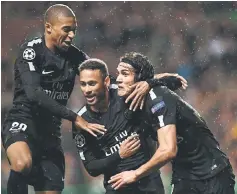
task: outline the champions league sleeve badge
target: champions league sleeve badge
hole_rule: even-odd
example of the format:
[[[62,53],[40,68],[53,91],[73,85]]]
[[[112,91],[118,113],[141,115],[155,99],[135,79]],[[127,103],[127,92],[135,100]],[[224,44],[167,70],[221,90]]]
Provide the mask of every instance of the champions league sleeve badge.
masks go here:
[[[23,53],[23,58],[27,60],[33,60],[36,56],[36,54],[33,48],[26,48]]]

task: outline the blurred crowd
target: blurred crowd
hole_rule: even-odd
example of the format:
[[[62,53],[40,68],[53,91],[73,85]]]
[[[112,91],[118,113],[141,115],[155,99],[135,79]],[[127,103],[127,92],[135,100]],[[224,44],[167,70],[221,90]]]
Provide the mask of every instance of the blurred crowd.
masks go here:
[[[108,64],[111,74],[115,75],[120,56],[129,51],[141,52],[149,57],[155,67],[156,73],[169,72],[177,72],[188,80],[189,88],[185,91],[177,91],[184,99],[197,109],[207,122],[211,130],[219,142],[221,147],[230,159],[235,175],[237,175],[237,67],[237,2],[77,2],[59,2],[69,6],[75,11],[78,22],[78,29],[75,44],[90,56],[100,58]],[[14,81],[13,72],[13,65],[20,45],[27,39],[43,35],[43,14],[49,6],[58,2],[1,2],[2,6],[1,14],[2,30],[1,60],[2,116],[3,120],[12,103]],[[83,193],[103,194],[102,177],[93,178],[88,175],[84,169],[71,138],[71,124],[67,121],[63,121],[63,143],[66,159],[66,175],[65,194]],[[84,101],[77,81],[68,106],[75,111],[81,107]],[[4,194],[9,170],[8,162],[2,147],[1,189]],[[171,166],[168,165],[162,168],[162,177],[168,193],[170,189]]]

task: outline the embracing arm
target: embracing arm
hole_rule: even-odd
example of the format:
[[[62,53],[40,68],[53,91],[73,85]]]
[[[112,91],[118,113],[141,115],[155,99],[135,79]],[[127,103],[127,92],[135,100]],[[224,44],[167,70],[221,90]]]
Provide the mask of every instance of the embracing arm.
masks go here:
[[[118,152],[114,153],[114,154],[102,159],[98,159],[94,156],[93,152],[88,150],[89,151],[83,152],[85,153],[80,153],[80,155],[83,162],[85,168],[90,175],[94,177],[98,176],[102,174],[103,174],[110,169],[115,165],[121,161],[121,160],[120,156]],[[85,156],[81,156],[82,154]]]
[[[158,85],[162,85],[165,86],[171,90],[176,90],[182,87],[184,89],[186,89],[188,85],[187,84],[187,80],[183,79],[185,78],[177,74],[169,73],[162,73],[160,74],[155,74],[153,79],[146,80],[150,87],[151,88],[152,88]]]
[[[150,89],[156,86],[165,86],[171,90],[176,90],[182,87],[184,89],[186,89],[188,85],[187,86],[187,81],[181,76],[177,74],[167,73],[164,73],[160,74],[156,74],[154,77],[154,78],[143,81],[138,82],[131,86],[130,85],[131,94],[127,97],[125,102],[128,103],[130,100],[131,102],[129,109],[135,111],[139,106],[141,110],[142,109],[144,105],[145,98],[148,93]]]
[[[137,151],[140,147],[140,140],[133,136],[129,136],[120,146],[120,147],[119,151],[111,155],[106,157],[103,152],[99,147],[94,145],[95,141],[86,140],[87,142],[79,149],[78,150],[80,156],[83,162],[84,166],[89,174],[94,177],[107,172],[112,169],[123,159],[129,157],[135,153],[137,152]],[[75,141],[77,138],[74,137]],[[101,155],[101,157],[99,156],[97,155]]]
[[[161,168],[163,166],[171,160],[176,157],[177,151],[176,129],[176,126],[172,124],[173,125],[168,125],[157,130],[157,131],[159,146],[157,150],[153,156],[148,162],[144,164],[136,170],[135,169],[136,178],[137,180],[141,178],[150,172],[157,168]]]

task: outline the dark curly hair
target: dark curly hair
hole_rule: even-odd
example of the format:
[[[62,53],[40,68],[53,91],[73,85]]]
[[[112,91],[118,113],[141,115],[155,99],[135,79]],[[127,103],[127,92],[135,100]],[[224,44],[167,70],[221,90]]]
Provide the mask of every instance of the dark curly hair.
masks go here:
[[[136,75],[135,79],[136,83],[138,81],[144,81],[148,79],[152,79],[154,76],[154,68],[150,61],[149,61],[148,57],[143,55],[143,54],[136,52],[128,52],[130,53],[125,53],[125,55],[120,58],[120,62],[122,62],[130,64],[135,70]]]

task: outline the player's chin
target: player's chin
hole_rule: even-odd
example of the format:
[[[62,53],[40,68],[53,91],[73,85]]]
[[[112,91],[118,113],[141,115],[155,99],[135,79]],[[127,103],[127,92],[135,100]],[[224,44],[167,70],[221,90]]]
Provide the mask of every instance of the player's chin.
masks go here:
[[[118,89],[117,93],[118,91],[118,96],[125,97],[123,96],[127,96],[126,91],[122,89]]]
[[[62,51],[67,51],[69,49],[70,45],[66,44],[63,43],[60,48]]]

